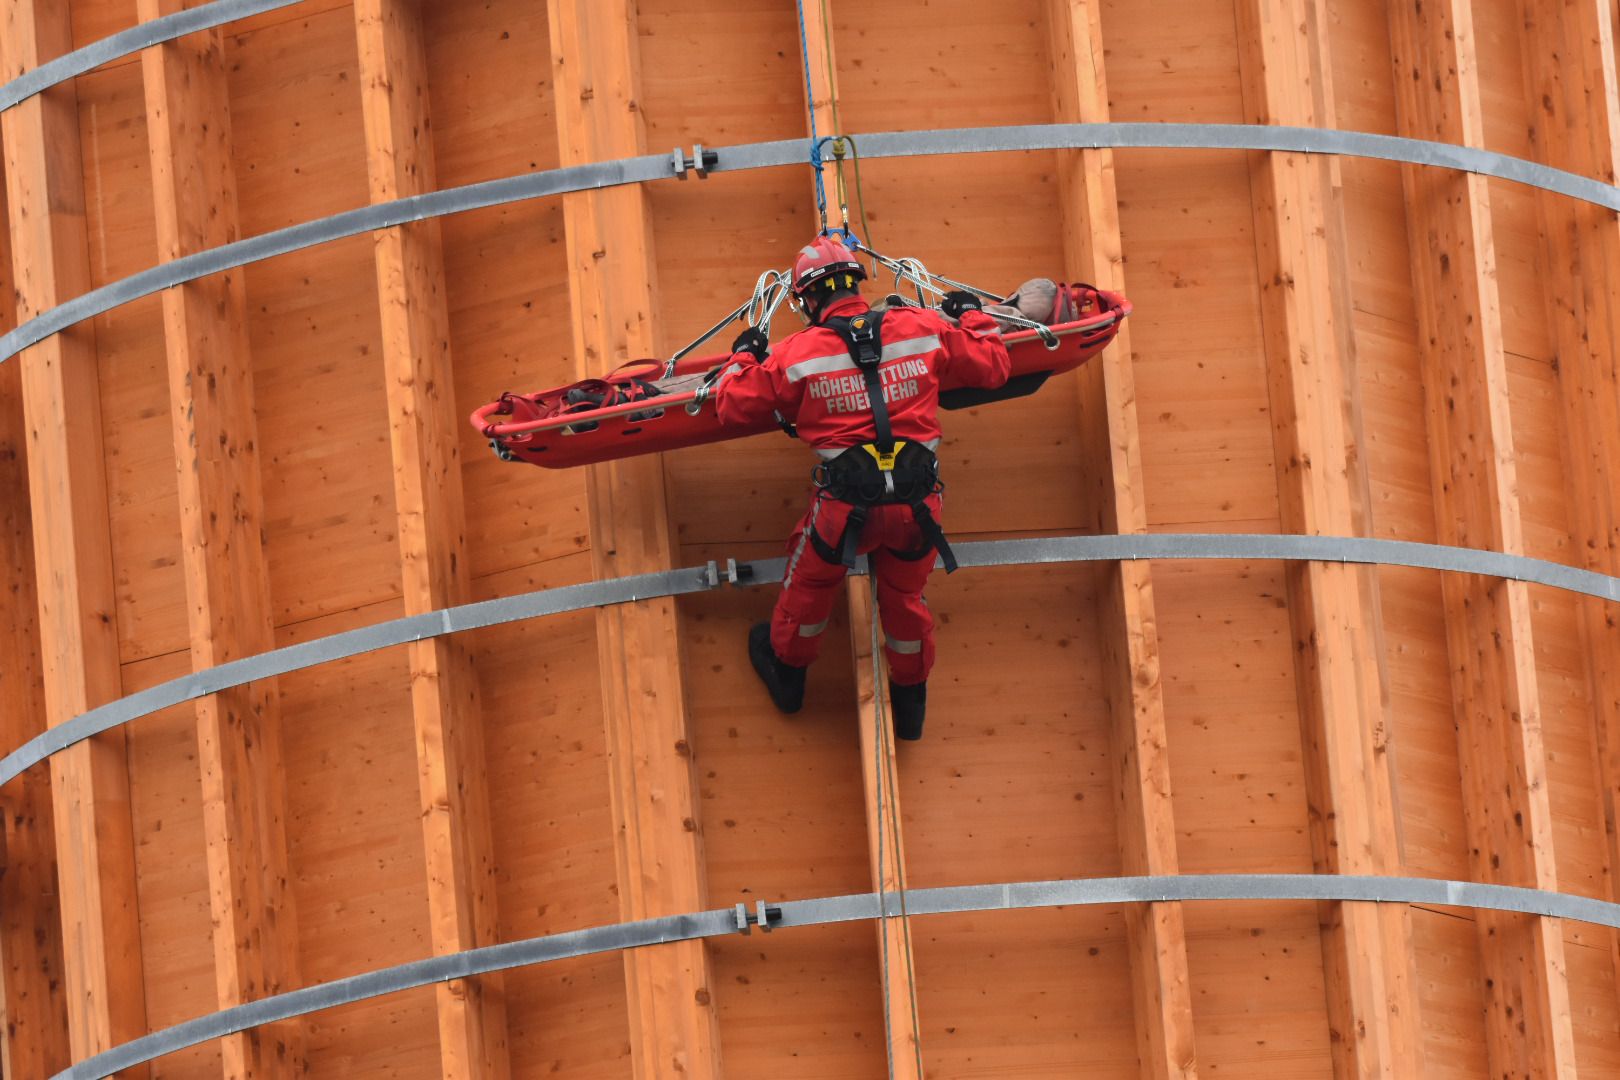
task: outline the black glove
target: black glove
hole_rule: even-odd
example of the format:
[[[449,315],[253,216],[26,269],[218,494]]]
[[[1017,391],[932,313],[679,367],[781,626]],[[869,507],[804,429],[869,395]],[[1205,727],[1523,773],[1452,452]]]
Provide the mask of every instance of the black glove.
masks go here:
[[[758,328],[749,327],[738,336],[732,346],[732,354],[743,353],[748,353],[754,356],[758,362],[762,363],[766,360],[769,344],[768,339]]]
[[[981,311],[983,306],[981,300],[974,294],[964,291],[953,291],[946,294],[941,301],[940,308],[941,312],[952,319],[959,319],[965,311]]]

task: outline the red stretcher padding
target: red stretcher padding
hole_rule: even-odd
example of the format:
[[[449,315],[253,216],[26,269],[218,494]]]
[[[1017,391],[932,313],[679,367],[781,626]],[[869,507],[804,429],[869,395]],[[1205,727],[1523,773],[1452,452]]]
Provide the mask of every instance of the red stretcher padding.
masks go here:
[[[566,468],[776,431],[777,424],[727,425],[720,422],[703,378],[730,358],[726,355],[684,358],[667,374],[664,361],[650,360],[632,363],[602,379],[585,381],[527,395],[508,392],[472,413],[469,421],[482,435],[496,441],[508,458],[548,468]],[[982,404],[1032,393],[1049,376],[1075,369],[1111,343],[1133,305],[1121,294],[1087,288],[1082,319],[1049,327],[1056,338],[1056,348],[1049,347],[1034,329],[1004,334],[1013,367],[1006,392],[973,391],[953,399],[950,387],[942,393],[941,404],[947,408]],[[569,391],[581,391],[617,404],[598,405],[569,399]]]

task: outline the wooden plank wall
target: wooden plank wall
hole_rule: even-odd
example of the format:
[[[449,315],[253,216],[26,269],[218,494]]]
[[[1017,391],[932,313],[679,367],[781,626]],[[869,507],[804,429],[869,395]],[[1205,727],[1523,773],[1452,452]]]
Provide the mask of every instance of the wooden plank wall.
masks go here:
[[[177,295],[128,304],[49,346],[80,363],[85,401],[53,451],[80,487],[78,579],[104,574],[107,615],[72,671],[0,672],[8,742],[51,719],[223,658],[423,610],[639,569],[778,554],[807,497],[805,449],[778,435],[685,451],[614,475],[503,465],[458,418],[503,389],[534,390],[605,366],[613,349],[668,353],[742,299],[762,268],[784,266],[816,226],[804,168],[660,184],[609,199],[537,200],[257,263],[221,289],[227,321],[213,330]],[[1506,185],[1350,159],[1330,165],[1237,151],[1133,151],[874,161],[861,170],[868,241],[996,289],[1038,274],[1124,280],[1139,314],[1106,359],[1025,401],[947,416],[947,527],[960,539],[1104,531],[1318,532],[1508,545],[1543,558],[1620,572],[1614,216]],[[50,877],[49,809],[127,785],[126,948],[99,974],[75,962],[76,863],[61,869],[64,991],[22,1002],[23,922],[0,920],[12,1074],[124,1037],[249,997],[451,950],[686,908],[870,890],[856,669],[845,649],[828,648],[800,716],[779,718],[748,670],[743,637],[774,599],[767,589],[721,591],[606,619],[587,613],[475,633],[452,648],[386,651],[299,673],[241,697],[279,710],[285,834],[256,833],[286,868],[285,922],[242,953],[211,945],[212,925],[261,888],[221,840],[218,757],[187,707],[133,724],[126,756],[7,788],[6,892]],[[1502,880],[1615,899],[1620,727],[1612,614],[1595,601],[1387,568],[1356,574],[1239,562],[973,570],[930,585],[941,641],[926,740],[897,750],[909,886],[1151,872],[1348,871]],[[245,237],[402,193],[498,178],[610,152],[798,137],[806,133],[798,12],[782,0],[627,0],[610,14],[577,0],[307,0],[148,57],[115,62],[6,122],[11,274],[26,310],[51,298],[22,276],[25,253],[53,243],[85,268],[52,283],[71,294],[236,232]],[[1370,912],[1295,903],[1222,903],[1141,912],[1096,908],[914,919],[907,985],[924,1075],[1340,1077],[1620,1071],[1616,935],[1453,909]],[[1407,87],[1414,49],[1470,124],[1451,137],[1612,180],[1616,151],[1615,7],[1607,0],[1449,0],[1422,13],[1382,0],[1316,0],[1303,9],[1256,0],[891,0],[880,17],[848,0],[808,0],[814,55],[835,57],[821,123],[851,132],[1077,120],[1298,122],[1431,137],[1447,114]],[[163,1060],[155,1076],[654,1076],[672,1062],[702,1076],[886,1076],[884,952],[858,924],[573,961],[319,1014],[260,1044],[209,1045]],[[188,348],[249,373],[234,406],[252,410],[253,454],[182,484],[175,437],[205,428],[170,375]],[[84,204],[30,235],[15,200],[42,122],[77,137]],[[189,539],[205,528],[184,490],[261,488],[260,528],[238,575]],[[74,633],[42,588],[35,620],[23,543],[8,544],[9,638],[57,649]],[[72,0],[56,33],[79,46],[181,5],[167,0]],[[252,626],[209,644],[197,621],[259,573],[268,598]],[[96,978],[134,990],[144,1015],[99,1015],[72,1002]],[[1444,333],[1435,300],[1466,270],[1479,329]],[[673,634],[681,647],[626,686],[619,650]],[[674,817],[615,786],[689,781],[692,805]],[[199,183],[226,215],[187,234],[174,192]],[[1523,837],[1482,792],[1492,777],[1522,778]],[[1445,373],[1456,374],[1489,424],[1447,421]],[[219,139],[200,180],[178,164],[205,118]],[[583,276],[595,232],[636,257]],[[20,62],[14,21],[51,4],[5,0],[8,66]],[[32,463],[35,529],[52,518],[44,461]],[[1440,263],[1427,239],[1466,226],[1473,242]],[[0,371],[13,424],[27,358]],[[1513,647],[1500,663],[1473,659],[1494,627]],[[207,75],[183,94],[165,82],[184,61]],[[682,858],[649,869],[670,825]],[[632,703],[664,692],[655,726]]]
[[[0,1026],[0,1069],[11,1075],[50,1074],[72,1062],[67,1036],[61,926],[49,767],[40,765],[0,793],[5,874],[0,875],[0,975],[5,1023]],[[44,731],[44,695],[27,467],[27,432],[21,394],[21,364],[0,366],[0,568],[0,595],[6,598],[0,618],[0,648],[9,661],[0,672],[0,731],[6,745],[18,745]],[[0,237],[0,327],[17,324],[8,228]]]

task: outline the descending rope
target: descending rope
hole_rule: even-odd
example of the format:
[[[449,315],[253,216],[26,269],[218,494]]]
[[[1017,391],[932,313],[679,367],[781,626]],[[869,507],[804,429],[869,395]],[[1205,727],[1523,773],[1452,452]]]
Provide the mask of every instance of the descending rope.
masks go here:
[[[883,816],[884,798],[884,786],[881,781],[884,750],[881,734],[884,712],[879,685],[881,674],[876,651],[876,623],[874,619],[872,628],[874,683],[874,760],[873,764],[877,803],[876,812],[877,829],[876,888],[878,900],[881,969],[885,1026],[885,1042],[889,1079],[895,1078],[891,980],[889,961],[886,875],[884,871],[884,860],[886,829]]]
[[[806,101],[809,113],[810,127],[810,163],[814,172],[817,206],[820,223],[820,231],[827,232],[826,196],[823,174],[824,164],[821,155],[822,139],[818,136],[813,82],[808,47],[808,39],[803,0],[796,0],[801,44],[801,58],[805,76],[806,90]]]
[[[880,941],[890,1078],[894,1077],[893,1021],[890,1011],[891,1004],[886,895],[884,864],[885,836],[892,829],[894,837],[893,855],[900,901],[900,921],[905,961],[908,999],[912,1025],[912,1039],[918,1077],[924,1076],[921,1048],[921,1031],[917,1000],[917,983],[913,960],[903,854],[899,839],[898,782],[894,771],[888,768],[893,734],[883,691],[885,684],[878,634],[880,614],[877,608],[877,577],[875,569],[869,567],[871,607],[869,613],[874,703],[874,778],[876,782],[876,818],[878,827],[877,872],[880,919]]]
[[[859,149],[854,138],[840,135],[831,141],[837,168],[838,191],[843,230],[847,240],[850,236],[848,210],[848,200],[844,169],[847,151],[854,172],[857,209],[862,237],[871,243],[872,235],[866,213]],[[844,130],[840,116],[838,94],[831,89],[836,86],[830,13],[827,0],[819,0],[827,85],[829,89],[829,104],[834,130],[840,133]],[[827,140],[815,140],[812,126],[812,138],[816,146],[814,153],[819,158],[819,145]],[[808,70],[809,59],[806,45],[804,62]],[[812,125],[814,124],[814,109],[812,103]]]

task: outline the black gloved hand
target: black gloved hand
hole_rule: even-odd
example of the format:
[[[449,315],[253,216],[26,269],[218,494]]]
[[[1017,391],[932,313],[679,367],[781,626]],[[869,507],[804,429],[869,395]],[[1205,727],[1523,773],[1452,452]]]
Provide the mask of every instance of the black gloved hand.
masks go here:
[[[981,300],[974,294],[964,291],[952,291],[943,296],[940,306],[941,312],[952,319],[959,319],[965,311],[981,311],[983,307]]]
[[[768,339],[757,327],[748,327],[737,337],[732,346],[732,354],[743,353],[748,353],[754,356],[758,362],[762,363],[766,360],[769,344]]]

